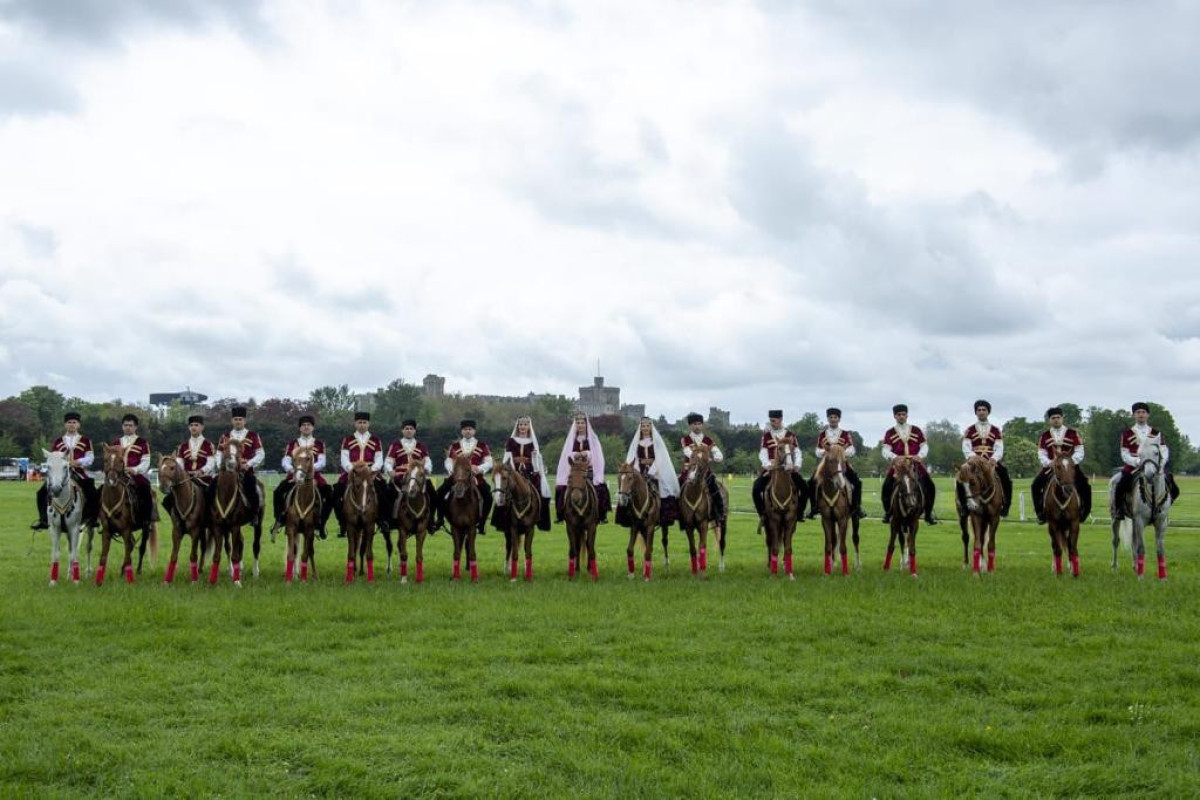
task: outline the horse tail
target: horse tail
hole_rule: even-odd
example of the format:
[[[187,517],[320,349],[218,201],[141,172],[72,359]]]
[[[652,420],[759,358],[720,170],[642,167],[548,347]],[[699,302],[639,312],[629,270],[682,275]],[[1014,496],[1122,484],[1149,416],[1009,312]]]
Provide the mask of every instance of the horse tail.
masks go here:
[[[156,564],[158,560],[159,550],[159,523],[156,521],[151,523],[149,537],[149,551],[152,564]]]
[[[1132,552],[1132,521],[1127,518],[1121,521],[1118,526],[1119,538],[1126,552]]]

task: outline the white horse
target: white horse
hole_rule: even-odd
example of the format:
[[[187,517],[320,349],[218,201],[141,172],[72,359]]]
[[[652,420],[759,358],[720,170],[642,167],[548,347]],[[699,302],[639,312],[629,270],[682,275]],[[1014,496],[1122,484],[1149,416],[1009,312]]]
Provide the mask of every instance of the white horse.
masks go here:
[[[71,477],[71,468],[65,455],[60,451],[50,452],[42,450],[47,464],[46,481],[48,509],[48,518],[52,543],[52,555],[50,579],[51,587],[57,584],[60,566],[60,537],[65,534],[67,538],[71,580],[77,585],[80,580],[79,550],[85,501],[84,493]]]
[[[1116,493],[1120,472],[1109,481],[1109,500],[1113,518],[1113,569],[1117,568],[1119,542],[1123,542],[1127,550],[1132,552],[1134,572],[1141,579],[1144,574],[1145,548],[1144,529],[1151,524],[1155,532],[1159,579],[1166,580],[1166,563],[1164,543],[1165,532],[1168,526],[1171,501],[1165,472],[1163,468],[1161,447],[1156,443],[1147,443],[1139,449],[1139,464],[1133,474],[1130,518],[1117,522],[1115,510],[1117,502]]]

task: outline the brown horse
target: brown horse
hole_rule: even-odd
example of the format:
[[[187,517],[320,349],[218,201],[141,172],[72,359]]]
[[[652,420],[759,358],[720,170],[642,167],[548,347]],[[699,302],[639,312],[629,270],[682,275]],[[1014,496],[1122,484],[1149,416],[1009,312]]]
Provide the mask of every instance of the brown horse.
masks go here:
[[[215,585],[218,578],[222,549],[229,556],[234,586],[241,587],[242,560],[244,553],[244,542],[242,526],[251,522],[253,516],[243,490],[241,466],[244,462],[239,443],[229,439],[224,445],[221,462],[216,476],[209,534],[206,538],[205,559],[210,560],[209,583]]]
[[[763,495],[765,528],[769,570],[771,575],[777,575],[779,570],[779,550],[784,550],[785,573],[789,579],[794,579],[793,550],[793,540],[801,502],[789,471],[784,468],[785,461],[792,447],[782,443],[776,448],[775,459],[768,469],[769,477]]]
[[[588,558],[587,569],[593,580],[598,580],[598,569],[595,544],[599,512],[599,503],[596,491],[588,475],[589,465],[587,457],[575,457],[570,463],[567,485],[563,497],[563,515],[568,537],[569,549],[568,578],[573,580],[580,565],[580,557],[586,548]]]
[[[167,487],[172,499],[171,517],[172,521],[172,550],[164,579],[164,583],[173,583],[182,540],[185,535],[191,538],[190,577],[192,582],[198,581],[198,558],[203,549],[207,528],[207,501],[203,487],[199,482],[189,477],[173,455],[163,455],[160,460],[159,471],[159,485]]]
[[[532,581],[532,543],[543,500],[535,486],[510,464],[500,463],[493,472],[493,481],[499,504],[506,507],[508,524],[505,531],[506,555],[506,569],[512,582],[518,580],[518,560],[523,548],[525,559],[524,577],[526,581]]]
[[[127,584],[134,581],[132,562],[134,517],[132,481],[126,470],[125,449],[119,445],[104,445],[104,480],[100,495],[99,521],[102,535],[102,548],[95,578],[96,585],[101,586],[104,580],[111,541],[114,536],[120,537],[124,545],[124,557],[122,568]]]
[[[374,582],[373,554],[373,545],[376,523],[379,518],[378,498],[375,488],[375,474],[370,463],[359,461],[353,465],[348,474],[346,490],[343,499],[342,510],[348,549],[346,573],[346,583],[353,582],[357,574],[365,571],[367,582]]]
[[[627,556],[628,578],[633,579],[636,575],[634,551],[639,536],[643,543],[643,578],[647,581],[651,580],[652,564],[653,534],[658,524],[661,500],[657,492],[652,490],[649,482],[639,469],[631,464],[622,462],[619,466],[617,478],[618,492],[618,506],[628,507],[630,528]]]
[[[1054,571],[1057,576],[1063,574],[1062,555],[1064,548],[1068,551],[1073,577],[1080,577],[1080,568],[1077,548],[1081,518],[1081,500],[1075,482],[1076,467],[1070,456],[1057,456],[1052,463],[1051,474],[1044,491],[1044,510],[1054,556]]]
[[[416,539],[416,571],[415,580],[419,583],[424,580],[423,553],[425,541],[432,523],[434,508],[426,489],[427,477],[423,464],[415,461],[409,464],[407,472],[400,488],[395,519],[400,558],[400,583],[407,583],[408,569],[407,539],[411,536]]]
[[[291,583],[295,575],[296,561],[300,562],[299,580],[308,581],[310,565],[312,570],[312,577],[316,579],[315,554],[315,536],[323,511],[321,495],[315,477],[315,455],[312,447],[301,447],[293,449],[292,459],[294,474],[293,485],[287,496],[285,508],[286,560],[285,581]]]
[[[1004,506],[1005,494],[996,471],[995,461],[981,456],[971,456],[962,464],[957,474],[957,481],[962,490],[960,500],[956,494],[956,503],[960,524],[964,552],[963,567],[968,565],[968,546],[969,536],[967,526],[969,520],[974,541],[972,567],[973,574],[981,574],[982,553],[987,553],[986,572],[994,572],[996,535],[1001,519],[1001,511]]]
[[[821,518],[825,540],[825,552],[824,575],[832,575],[833,555],[836,549],[840,556],[842,575],[849,573],[847,539],[853,521],[852,535],[855,552],[855,569],[861,569],[858,520],[852,520],[852,487],[845,475],[847,466],[844,448],[834,443],[826,449],[825,454],[818,464],[813,476],[815,489],[813,500],[814,506]]]
[[[461,579],[461,556],[465,545],[472,582],[478,581],[478,567],[476,557],[476,539],[479,520],[483,514],[482,499],[469,456],[461,454],[455,458],[450,476],[446,479],[452,484],[446,500],[445,518],[449,524],[454,546],[452,580]]]
[[[895,487],[892,493],[890,507],[891,517],[889,541],[883,570],[890,570],[893,554],[898,540],[902,551],[902,566],[907,565],[913,578],[918,575],[915,540],[924,506],[924,495],[920,482],[915,462],[910,457],[898,457],[893,462]]]
[[[725,567],[724,557],[726,541],[726,519],[715,519],[713,506],[708,489],[708,480],[711,473],[711,448],[703,444],[695,444],[690,458],[684,465],[685,478],[680,488],[679,506],[680,510],[680,527],[688,537],[692,571],[692,575],[707,574],[708,533],[710,524],[715,525],[717,542],[720,554],[719,570],[723,571]],[[728,495],[724,485],[717,486],[728,509]],[[697,549],[695,535],[699,531],[699,548]]]

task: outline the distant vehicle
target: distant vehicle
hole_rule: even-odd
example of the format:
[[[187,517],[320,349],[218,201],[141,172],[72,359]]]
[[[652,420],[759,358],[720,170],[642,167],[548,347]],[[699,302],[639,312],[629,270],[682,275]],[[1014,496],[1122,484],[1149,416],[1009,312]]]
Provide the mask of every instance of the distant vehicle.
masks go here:
[[[27,465],[27,459],[21,459],[9,457],[0,457],[0,480],[11,480],[15,481],[24,479],[25,470],[20,462],[25,461]]]

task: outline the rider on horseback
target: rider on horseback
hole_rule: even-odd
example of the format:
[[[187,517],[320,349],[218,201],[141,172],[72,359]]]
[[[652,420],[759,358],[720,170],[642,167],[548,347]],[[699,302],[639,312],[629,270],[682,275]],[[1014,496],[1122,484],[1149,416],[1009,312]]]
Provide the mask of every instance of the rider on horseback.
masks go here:
[[[763,519],[765,514],[764,493],[769,480],[770,468],[775,462],[777,448],[781,446],[790,448],[783,460],[785,470],[789,472],[798,497],[798,519],[803,520],[803,509],[807,496],[807,485],[800,473],[802,455],[796,435],[782,426],[783,414],[782,410],[770,410],[768,414],[769,420],[769,427],[762,435],[759,457],[762,468],[761,474],[752,486],[752,498],[759,517]]]
[[[94,454],[90,439],[79,432],[81,419],[79,412],[69,411],[63,415],[64,433],[56,438],[49,449],[53,451],[62,452],[71,466],[71,477],[82,490],[85,500],[84,504],[83,521],[84,525],[94,525],[98,509],[99,493],[94,481],[85,470],[93,464]],[[41,483],[36,493],[38,520],[30,527],[35,530],[49,529],[47,511],[49,503],[45,481]]]
[[[144,535],[149,535],[151,525],[156,519],[153,503],[151,487],[147,475],[150,468],[151,457],[148,442],[136,433],[139,422],[138,416],[131,413],[123,415],[122,426],[123,434],[110,444],[124,447],[126,472],[131,476],[135,497],[134,528],[141,528]]]
[[[679,520],[679,503],[680,483],[664,441],[649,417],[641,417],[638,429],[629,445],[625,461],[634,466],[646,477],[649,488],[660,496],[659,525],[667,526]],[[615,518],[616,523],[625,527],[633,525],[629,506],[618,506]]]
[[[288,496],[295,485],[295,473],[293,463],[293,456],[297,449],[310,448],[314,457],[312,468],[317,488],[323,505],[321,517],[317,526],[317,535],[322,539],[326,538],[324,523],[328,515],[327,510],[332,504],[333,491],[322,474],[326,464],[326,447],[324,441],[314,437],[315,419],[312,415],[301,415],[298,420],[299,436],[288,444],[281,462],[281,466],[285,473],[285,477],[273,491],[273,531],[283,528]]]
[[[246,505],[248,517],[255,518],[260,504],[255,468],[261,465],[265,459],[265,453],[261,439],[257,433],[246,428],[245,424],[247,411],[245,406],[235,406],[231,408],[231,430],[222,436],[218,443],[215,466],[219,469],[225,456],[228,444],[232,441],[238,446],[242,460],[241,467],[242,473],[242,490]]]
[[[586,460],[589,465],[589,479],[596,494],[599,523],[606,523],[608,512],[612,509],[611,496],[604,477],[605,462],[599,439],[592,427],[586,414],[577,412],[567,433],[556,472],[555,498],[556,504],[556,516],[559,522],[563,520],[564,498],[570,471],[570,464],[576,460]]]
[[[701,414],[693,412],[688,414],[687,421],[690,431],[681,438],[680,442],[685,463],[691,459],[693,448],[697,445],[705,445],[710,449],[711,459],[714,463],[722,462],[724,458],[721,450],[709,436],[704,433],[704,419]],[[706,487],[712,507],[713,518],[717,520],[724,519],[725,515],[724,501],[720,493],[717,481],[714,474],[710,471],[706,478]]]
[[[1013,496],[1011,479],[1007,470],[1001,462],[1004,454],[1004,445],[1001,429],[990,423],[989,416],[992,409],[989,401],[980,398],[973,406],[978,421],[963,432],[962,451],[964,458],[979,456],[993,462],[1004,493],[1004,503],[1000,512],[1001,518],[1008,515]],[[962,485],[956,483],[956,490],[962,507],[966,504],[965,490]]]
[[[384,484],[380,475],[384,465],[384,448],[381,440],[377,435],[370,433],[370,412],[358,411],[354,415],[355,432],[343,438],[340,447],[340,465],[342,471],[334,488],[329,507],[323,510],[322,523],[323,528],[331,511],[336,515],[340,529],[339,538],[345,538],[345,521],[343,517],[343,502],[350,475],[355,463],[362,462],[369,463],[374,474],[377,494],[380,506],[391,507],[392,499]],[[377,523],[386,530],[388,523],[381,518]]]
[[[176,462],[185,473],[200,486],[209,502],[207,508],[211,508],[212,494],[214,486],[211,479],[216,467],[216,451],[213,443],[204,436],[204,417],[200,415],[188,416],[189,439],[181,443],[177,448],[174,455]],[[169,514],[173,513],[174,499],[168,487],[164,492],[162,504]]]
[[[548,480],[545,476],[545,468],[537,437],[533,428],[532,419],[528,416],[521,416],[515,421],[513,430],[505,445],[503,462],[511,465],[537,488],[542,499],[537,524],[538,528],[544,531],[550,531],[550,492]],[[507,529],[507,521],[493,517],[493,525],[501,530]],[[506,512],[503,507],[497,506],[497,515],[502,517]]]
[[[493,503],[493,498],[484,476],[492,470],[493,461],[488,444],[475,439],[476,423],[474,419],[463,419],[460,423],[460,438],[450,446],[444,464],[447,474],[452,476],[455,459],[462,454],[469,458],[480,496],[482,506],[477,528],[479,535],[485,535],[487,519]],[[452,486],[452,481],[449,476],[438,489],[438,504],[441,514],[445,513],[447,498]]]
[[[1144,402],[1135,402],[1131,408],[1135,422],[1134,426],[1122,432],[1120,443],[1120,451],[1123,465],[1116,492],[1115,514],[1118,520],[1125,519],[1131,515],[1131,491],[1134,471],[1142,464],[1138,453],[1143,445],[1156,443],[1160,449],[1164,471],[1169,458],[1169,448],[1160,431],[1151,427],[1148,422],[1150,413],[1149,405]],[[1165,473],[1172,503],[1178,498],[1179,490],[1171,473]]]
[[[1045,487],[1050,478],[1054,458],[1067,455],[1077,467],[1086,457],[1082,438],[1077,431],[1064,425],[1064,415],[1061,407],[1050,407],[1045,414],[1050,428],[1042,433],[1038,445],[1038,454],[1042,469],[1032,482],[1031,491],[1038,523],[1045,524],[1044,501]],[[1080,500],[1080,520],[1086,520],[1090,515],[1092,500],[1091,486],[1083,469],[1075,469],[1075,482]]]
[[[415,463],[422,465],[426,475],[433,473],[432,463],[427,447],[416,439],[417,427],[417,420],[409,418],[402,421],[402,438],[391,443],[384,460],[384,473],[391,477],[394,492],[399,493],[408,473],[410,464]],[[435,490],[431,482],[425,482],[425,489],[430,505],[434,511],[434,517],[430,530],[435,531],[443,525],[442,513]],[[388,514],[390,514],[394,505],[388,505]]]
[[[847,460],[856,454],[856,449],[850,432],[840,429],[841,409],[832,406],[826,410],[828,426],[817,437],[815,454],[818,459],[824,458],[827,448],[836,444],[841,446],[847,459],[844,476],[852,487],[851,504],[853,517],[860,520],[866,516],[861,507],[862,495],[862,481]],[[810,496],[815,498],[816,486],[816,475],[809,479]],[[819,513],[814,499],[807,518],[815,518]]]
[[[924,516],[927,524],[932,525],[939,524],[932,514],[936,489],[923,462],[928,453],[928,445],[922,430],[917,426],[908,424],[908,408],[906,404],[895,404],[892,411],[897,424],[885,432],[881,449],[883,457],[890,462],[901,457],[911,457],[915,463],[925,502]],[[894,467],[889,467],[881,491],[881,498],[884,510],[882,522],[889,523],[891,518],[891,499],[894,488]]]

